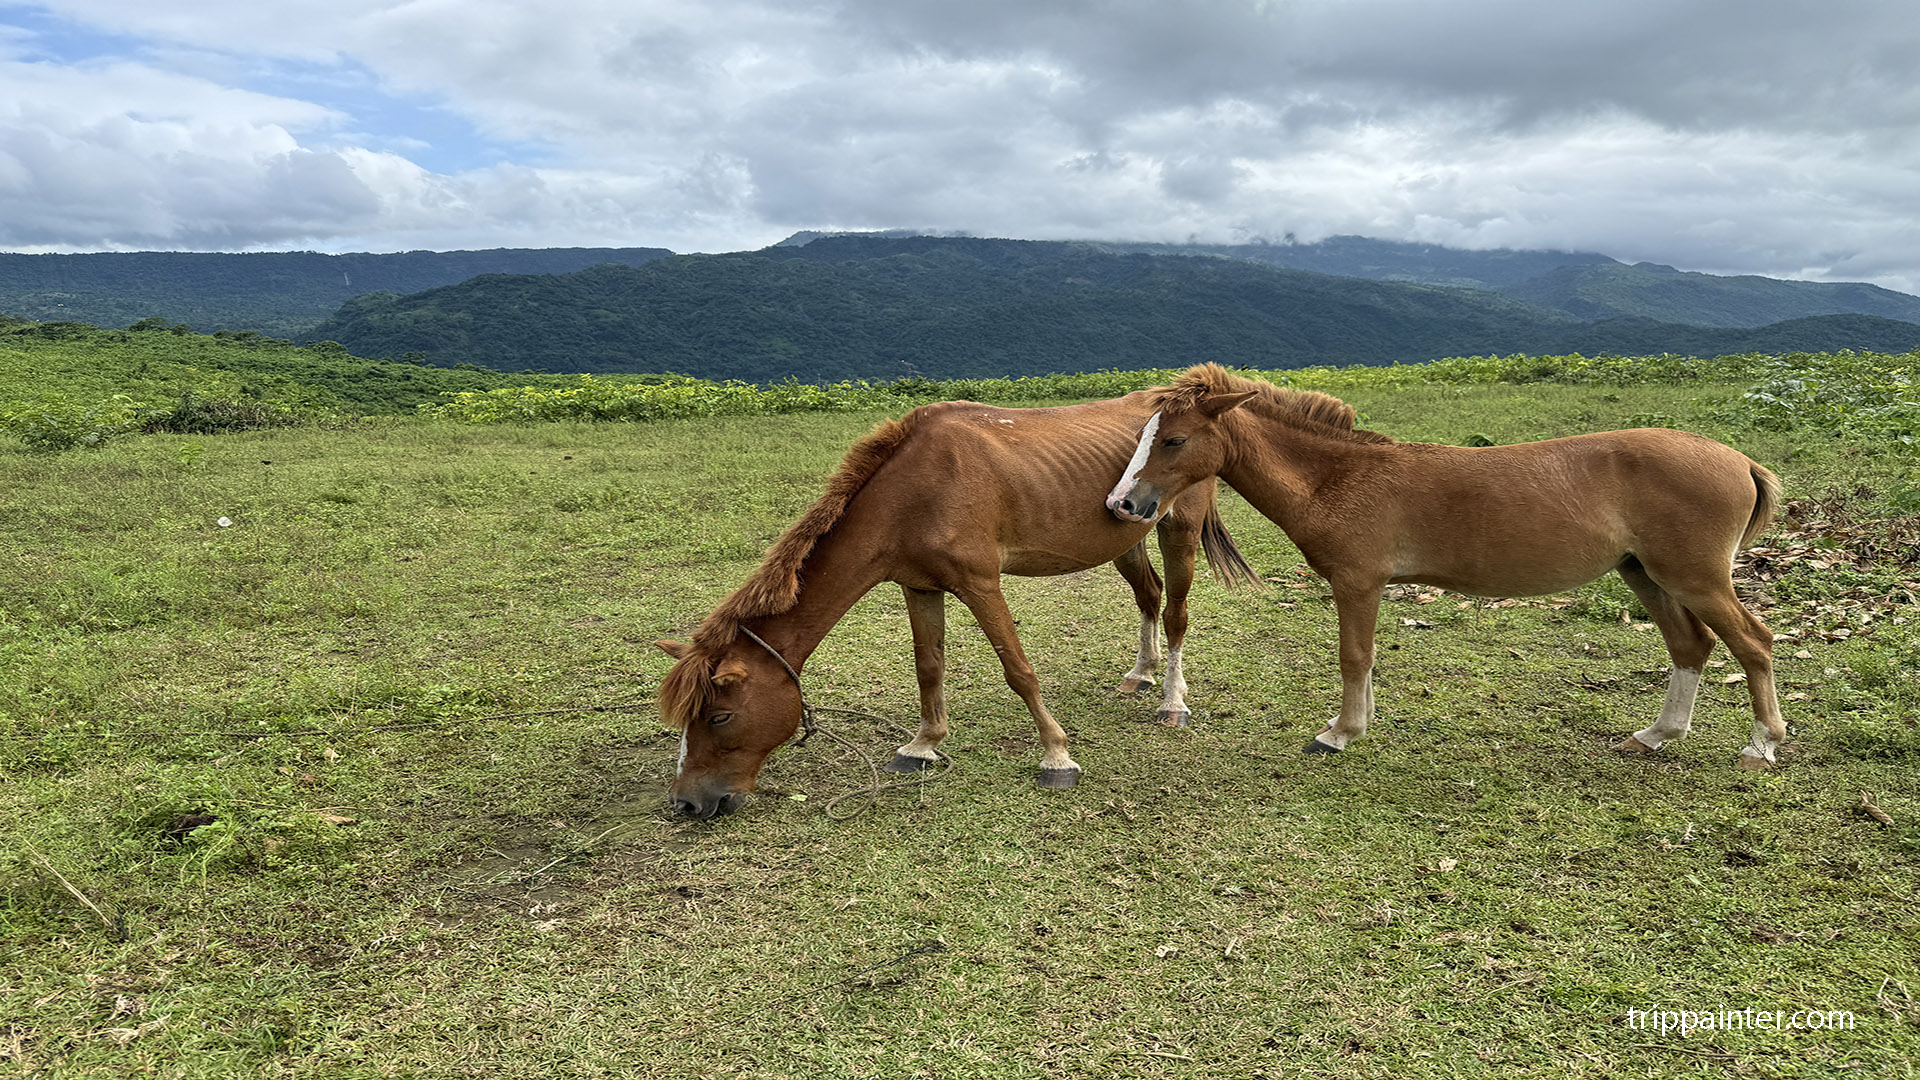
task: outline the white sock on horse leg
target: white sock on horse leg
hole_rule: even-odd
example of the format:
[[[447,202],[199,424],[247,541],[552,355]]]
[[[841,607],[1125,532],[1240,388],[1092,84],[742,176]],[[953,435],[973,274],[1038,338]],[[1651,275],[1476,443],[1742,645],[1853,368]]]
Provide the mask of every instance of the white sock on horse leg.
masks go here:
[[[1699,685],[1702,678],[1702,670],[1675,667],[1671,670],[1664,703],[1660,715],[1652,725],[1633,734],[1635,738],[1650,749],[1658,749],[1667,741],[1685,736],[1688,732]]]

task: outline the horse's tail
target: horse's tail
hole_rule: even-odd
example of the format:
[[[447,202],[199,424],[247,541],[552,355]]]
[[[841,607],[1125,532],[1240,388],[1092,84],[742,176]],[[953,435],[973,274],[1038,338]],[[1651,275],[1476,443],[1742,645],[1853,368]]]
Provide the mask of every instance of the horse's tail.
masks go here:
[[[1756,488],[1756,501],[1750,519],[1739,545],[1742,550],[1752,544],[1772,521],[1779,507],[1782,486],[1777,476],[1769,470],[1757,463],[1750,462],[1750,472]]]
[[[1229,588],[1240,587],[1260,588],[1263,584],[1262,579],[1240,552],[1228,531],[1219,513],[1216,489],[1213,497],[1209,499],[1200,534],[1203,551],[1208,564],[1221,582]]]

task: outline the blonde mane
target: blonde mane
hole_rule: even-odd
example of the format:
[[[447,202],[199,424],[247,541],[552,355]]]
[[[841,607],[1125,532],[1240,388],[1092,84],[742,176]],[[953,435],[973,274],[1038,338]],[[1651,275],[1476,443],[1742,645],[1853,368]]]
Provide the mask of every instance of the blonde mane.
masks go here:
[[[687,652],[676,662],[660,686],[659,703],[662,717],[670,727],[684,727],[712,696],[714,666],[738,636],[743,625],[754,619],[781,614],[795,607],[801,587],[801,568],[820,539],[843,517],[850,502],[911,433],[911,414],[901,421],[884,421],[850,448],[822,495],[781,535],[749,578],[704,619],[693,635]]]
[[[1355,427],[1357,412],[1351,405],[1321,392],[1296,390],[1236,375],[1214,362],[1194,366],[1175,379],[1172,384],[1149,391],[1148,406],[1159,411],[1180,412],[1197,407],[1200,402],[1215,395],[1253,391],[1257,395],[1249,404],[1264,414],[1301,428],[1363,442],[1392,442],[1390,437]]]

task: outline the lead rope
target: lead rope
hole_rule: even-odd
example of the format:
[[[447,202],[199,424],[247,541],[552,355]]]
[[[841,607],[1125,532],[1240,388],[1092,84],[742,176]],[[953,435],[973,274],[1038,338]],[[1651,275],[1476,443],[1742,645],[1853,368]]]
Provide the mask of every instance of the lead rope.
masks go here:
[[[822,809],[831,820],[848,821],[871,809],[884,792],[909,788],[919,788],[946,778],[953,770],[953,761],[947,754],[935,749],[943,766],[936,772],[921,770],[914,773],[911,779],[882,782],[880,766],[862,747],[835,731],[819,724],[817,715],[823,712],[871,719],[910,736],[914,734],[897,722],[875,713],[836,707],[816,707],[807,702],[799,674],[781,653],[748,628],[741,626],[740,631],[772,655],[793,680],[802,700],[802,737],[794,744],[801,747],[818,731],[851,751],[868,766],[871,778],[870,787],[845,792],[827,801]],[[838,807],[848,800],[860,797],[866,799],[848,813],[838,813]],[[923,806],[927,800],[923,790],[921,794]]]

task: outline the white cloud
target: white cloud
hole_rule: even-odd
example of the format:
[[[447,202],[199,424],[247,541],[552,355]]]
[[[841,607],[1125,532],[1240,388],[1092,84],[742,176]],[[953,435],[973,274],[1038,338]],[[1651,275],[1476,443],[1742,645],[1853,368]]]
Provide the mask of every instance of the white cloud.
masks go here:
[[[639,243],[702,251],[757,246],[799,228],[922,226],[1013,236],[1217,240],[1352,233],[1471,246],[1581,248],[1707,270],[1864,278],[1911,290],[1920,279],[1920,85],[1909,74],[1920,31],[1906,4],[1862,3],[1835,10],[1780,0],[1638,1],[1552,7],[1512,0],[1435,5],[1427,0],[1057,0],[847,0],[549,0],[132,3],[128,0],[61,0],[41,6],[65,20],[115,34],[98,58],[41,55],[34,24],[0,35],[0,144],[0,241],[9,246],[310,246],[324,249]],[[413,125],[426,111],[449,118],[443,131]]]

